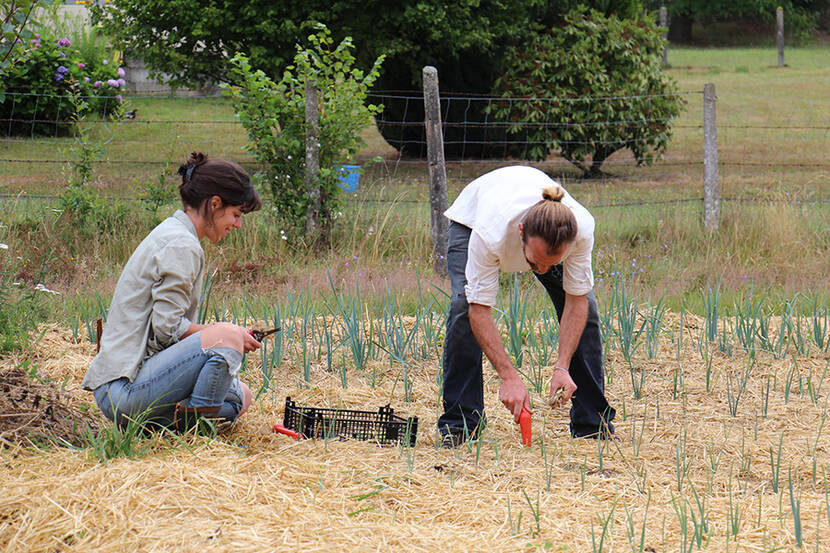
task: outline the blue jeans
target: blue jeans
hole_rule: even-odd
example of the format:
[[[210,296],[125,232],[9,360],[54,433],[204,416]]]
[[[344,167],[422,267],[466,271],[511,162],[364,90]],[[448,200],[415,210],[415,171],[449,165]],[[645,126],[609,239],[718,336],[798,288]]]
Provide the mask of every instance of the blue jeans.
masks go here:
[[[472,434],[484,418],[482,351],[472,331],[468,315],[468,303],[465,295],[467,254],[471,228],[451,221],[448,231],[448,271],[452,290],[447,325],[443,364],[443,413],[438,420],[438,428],[443,434],[467,431]],[[588,293],[589,311],[586,326],[570,365],[570,374],[578,389],[572,398],[570,430],[574,438],[615,431],[612,422],[616,412],[608,403],[604,395],[604,375],[602,361],[602,346],[597,305],[593,293]],[[560,319],[564,308],[565,294],[562,283],[562,268],[559,264],[543,275],[536,275],[548,292]]]
[[[105,416],[121,425],[145,412],[148,416],[146,421],[165,426],[172,425],[176,403],[183,402],[190,407],[210,407],[221,406],[219,411],[213,418],[229,421],[235,420],[242,407],[242,394],[238,380],[230,374],[229,367],[239,365],[243,353],[227,347],[202,348],[200,333],[196,333],[145,360],[134,382],[124,377],[100,386],[93,391],[97,404]]]

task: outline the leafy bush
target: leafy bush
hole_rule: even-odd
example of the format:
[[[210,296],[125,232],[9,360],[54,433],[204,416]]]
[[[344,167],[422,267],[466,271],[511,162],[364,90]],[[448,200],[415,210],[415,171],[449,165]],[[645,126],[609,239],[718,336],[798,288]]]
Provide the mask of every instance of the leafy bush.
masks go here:
[[[70,12],[56,13],[49,25],[55,29],[53,35],[66,37],[71,41],[71,45],[86,62],[89,70],[93,72],[98,70],[103,60],[109,60],[118,64],[121,57],[121,53],[110,46],[110,41],[99,25],[92,25],[88,24],[89,12],[85,11],[79,14]]]
[[[0,116],[7,131],[12,134],[65,134],[71,131],[73,117],[93,113],[103,116],[111,116],[119,114],[123,107],[121,93],[125,86],[124,71],[106,59],[84,58],[68,39],[49,37],[35,33],[30,40],[23,57],[6,69],[0,77]],[[83,100],[84,112],[76,113],[71,95],[74,90]],[[99,48],[92,52],[102,52]]]
[[[40,17],[51,5],[56,4],[56,0],[18,0],[11,2],[0,2],[0,75],[8,67],[24,56],[25,50],[24,45],[30,40],[34,38],[35,32],[41,28],[41,22]]]
[[[373,115],[381,112],[382,106],[364,105],[368,90],[378,76],[383,56],[377,59],[368,74],[354,67],[353,45],[349,36],[335,47],[328,28],[320,25],[317,34],[309,36],[310,48],[299,47],[292,66],[288,67],[279,81],[275,82],[262,71],[253,68],[247,56],[238,54],[231,59],[239,86],[224,86],[225,90],[233,97],[235,110],[249,136],[248,150],[266,167],[263,181],[272,193],[279,215],[289,230],[297,237],[308,227],[309,214],[316,219],[316,225],[327,236],[333,216],[336,212],[341,191],[338,185],[339,166],[351,162],[354,155],[366,144],[359,134],[371,124]],[[305,183],[305,86],[307,80],[313,80],[318,91],[319,119],[319,176],[316,185],[320,193],[319,213],[312,213],[314,200]]]
[[[549,27],[560,22],[569,9],[582,4],[625,18],[642,13],[642,0],[485,0],[450,2],[443,0],[353,0],[249,0],[245,2],[212,2],[209,9],[194,9],[192,0],[120,0],[91,8],[116,47],[140,56],[156,77],[177,85],[201,85],[207,82],[231,82],[226,52],[245,52],[253,66],[270,75],[279,75],[294,57],[294,45],[305,37],[314,20],[330,26],[336,41],[349,35],[360,48],[355,53],[360,67],[369,67],[378,56],[386,55],[383,73],[374,84],[375,91],[420,91],[423,66],[437,66],[442,90],[485,95],[491,92],[500,62],[505,59],[503,45],[525,37],[528,29],[537,24]],[[444,121],[468,121],[470,125],[445,127],[445,155],[449,158],[501,155],[501,150],[488,146],[487,142],[502,142],[501,136],[493,136],[493,127],[480,124],[488,120],[482,112],[485,102],[454,102],[447,104]],[[426,156],[423,104],[396,95],[385,100],[384,117],[378,121],[379,129],[388,142],[408,156]]]
[[[664,151],[670,140],[672,119],[678,115],[684,102],[676,93],[676,84],[661,68],[662,38],[654,22],[626,20],[604,16],[598,12],[576,9],[567,14],[563,26],[535,33],[525,46],[510,48],[506,57],[511,63],[496,81],[495,94],[507,98],[528,98],[528,101],[500,101],[490,110],[496,118],[509,124],[508,132],[521,138],[509,153],[532,160],[544,160],[554,149],[588,176],[598,176],[603,162],[617,150],[631,149],[638,163],[651,163],[654,156]]]

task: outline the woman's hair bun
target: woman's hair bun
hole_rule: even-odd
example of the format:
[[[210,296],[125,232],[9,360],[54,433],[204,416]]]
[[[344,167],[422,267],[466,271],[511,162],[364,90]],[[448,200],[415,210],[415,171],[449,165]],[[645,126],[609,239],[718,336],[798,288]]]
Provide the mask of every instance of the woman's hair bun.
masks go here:
[[[190,155],[185,165],[201,165],[207,160],[207,156],[201,152],[194,151]]]
[[[565,191],[559,184],[555,183],[542,191],[542,195],[544,200],[556,201],[560,201],[564,197]]]

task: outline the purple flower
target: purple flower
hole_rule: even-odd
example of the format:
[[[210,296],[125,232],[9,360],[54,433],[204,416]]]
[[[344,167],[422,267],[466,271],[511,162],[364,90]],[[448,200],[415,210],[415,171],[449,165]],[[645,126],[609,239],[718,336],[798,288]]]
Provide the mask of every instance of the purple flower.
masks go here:
[[[40,40],[40,35],[39,33],[36,33],[34,34],[35,40]]]
[[[84,81],[88,83],[89,81],[90,83],[90,78],[87,76],[85,76],[84,79]]]
[[[77,65],[80,69],[85,69],[85,64],[81,62],[78,62]]]
[[[125,75],[126,74],[123,68],[119,67],[117,70],[117,72],[118,76],[123,78]]]
[[[60,73],[57,73],[54,78],[56,82],[59,82],[63,80],[64,79],[64,75]]]
[[[109,79],[106,84],[114,88],[118,88],[119,84],[118,83],[115,79]]]
[[[119,103],[123,103],[123,97],[119,94],[115,96],[115,98]]]
[[[126,86],[126,81],[122,78],[120,78],[116,81],[119,87],[123,87]]]
[[[108,63],[108,60],[104,59],[102,62],[103,65],[108,65],[109,61]]]
[[[100,81],[95,81],[93,84],[94,87],[96,88],[100,88],[102,86],[102,82]]]
[[[65,58],[66,56],[65,52],[60,52],[60,57]]]
[[[30,45],[34,48],[37,48],[41,46],[41,42],[35,39],[30,41]]]
[[[69,39],[65,38],[62,38],[58,40],[58,45],[61,47],[67,47],[71,45],[71,43]]]
[[[69,71],[65,66],[61,65],[59,67],[58,65],[57,71],[58,73],[63,74],[68,73]]]

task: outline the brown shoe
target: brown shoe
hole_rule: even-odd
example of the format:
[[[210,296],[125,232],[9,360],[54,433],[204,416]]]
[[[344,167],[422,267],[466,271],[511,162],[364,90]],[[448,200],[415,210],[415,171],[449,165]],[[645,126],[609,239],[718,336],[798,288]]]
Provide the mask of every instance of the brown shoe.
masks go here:
[[[178,402],[174,412],[173,425],[178,429],[183,431],[193,427],[200,417],[209,418],[218,414],[222,406],[192,407],[184,404],[186,402]]]

